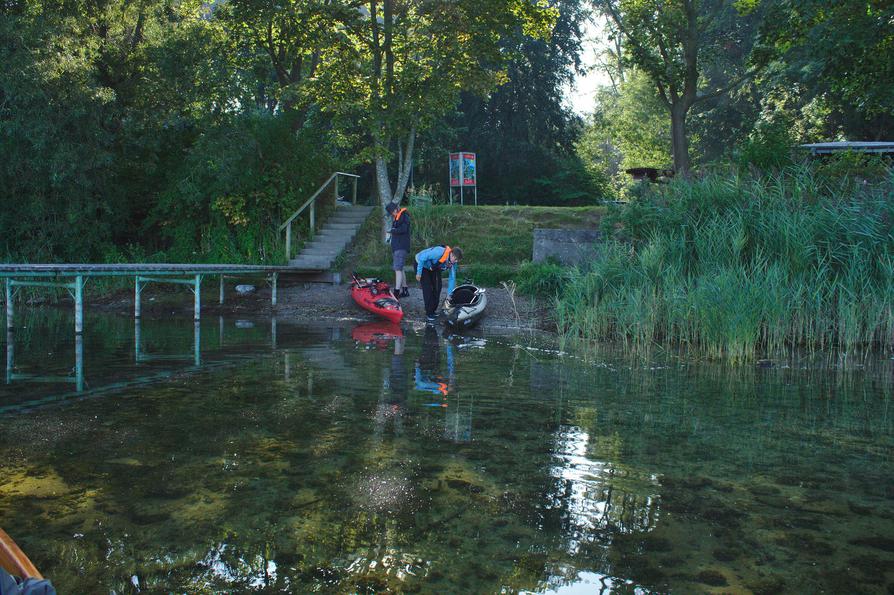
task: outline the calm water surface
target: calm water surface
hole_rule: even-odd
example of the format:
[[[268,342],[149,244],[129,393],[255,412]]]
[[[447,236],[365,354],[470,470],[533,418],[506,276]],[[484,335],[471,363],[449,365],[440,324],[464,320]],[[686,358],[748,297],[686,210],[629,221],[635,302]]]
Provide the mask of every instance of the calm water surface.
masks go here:
[[[558,352],[548,341],[521,336],[445,337],[441,330],[405,325],[398,338],[390,327],[350,322],[306,326],[266,320],[207,319],[198,330],[187,320],[144,320],[137,329],[129,317],[88,317],[86,337],[76,344],[70,320],[57,312],[37,312],[22,318],[7,355],[6,384],[0,384],[0,523],[63,593],[264,591],[275,592],[599,593],[718,592],[891,593],[894,589],[894,416],[891,406],[894,361],[878,358],[860,365],[802,365],[767,369],[624,359],[607,355],[589,363]]]

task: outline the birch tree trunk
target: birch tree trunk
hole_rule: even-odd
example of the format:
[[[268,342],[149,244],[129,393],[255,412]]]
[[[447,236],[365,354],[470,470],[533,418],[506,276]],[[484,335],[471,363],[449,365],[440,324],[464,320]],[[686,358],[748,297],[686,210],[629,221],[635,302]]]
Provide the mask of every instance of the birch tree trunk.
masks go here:
[[[381,149],[377,154],[375,161],[376,180],[379,201],[382,212],[382,237],[385,242],[387,238],[387,218],[385,208],[390,202],[401,203],[406,190],[409,179],[415,142],[416,128],[412,126],[408,135],[405,148],[399,146],[398,157],[398,167],[396,187],[392,190],[385,151]]]

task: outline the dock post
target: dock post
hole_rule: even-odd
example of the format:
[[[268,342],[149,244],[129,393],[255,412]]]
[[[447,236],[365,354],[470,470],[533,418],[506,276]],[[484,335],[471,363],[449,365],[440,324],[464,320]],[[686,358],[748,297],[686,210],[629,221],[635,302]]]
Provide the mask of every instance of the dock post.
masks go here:
[[[75,338],[75,368],[76,392],[83,392],[84,388],[84,361],[83,334],[77,334]]]
[[[275,350],[277,349],[277,319],[274,315],[271,320],[271,337],[272,349]]]
[[[134,347],[135,363],[140,363],[141,349],[141,320],[138,316],[134,322]]]
[[[83,298],[84,280],[83,276],[79,275],[75,277],[75,290],[74,294],[75,300],[75,330],[76,334],[81,334],[83,331]]]
[[[8,330],[6,336],[7,341],[6,350],[6,384],[12,384],[12,377],[14,369],[14,334],[12,330]]]
[[[219,316],[219,347],[223,348],[224,328],[224,318],[221,314],[221,316]]]
[[[277,287],[278,273],[272,273],[272,306],[276,307],[277,303]]]
[[[285,245],[286,259],[287,261],[292,258],[291,253],[291,222],[288,222],[286,229],[286,236]]]
[[[138,320],[141,316],[141,293],[142,289],[141,284],[140,277],[136,275],[135,280],[134,309],[134,317]]]
[[[352,204],[356,206],[357,200],[357,179],[355,176],[353,179]]]
[[[194,365],[198,368],[201,364],[201,324],[197,319],[194,324]]]
[[[200,318],[200,293],[201,275],[195,275],[194,296],[194,320],[199,322]]]
[[[224,304],[224,275],[220,275],[219,286],[219,304],[222,305]]]
[[[12,331],[14,327],[14,307],[13,284],[13,279],[6,279],[5,282],[6,316],[6,327],[8,331]]]

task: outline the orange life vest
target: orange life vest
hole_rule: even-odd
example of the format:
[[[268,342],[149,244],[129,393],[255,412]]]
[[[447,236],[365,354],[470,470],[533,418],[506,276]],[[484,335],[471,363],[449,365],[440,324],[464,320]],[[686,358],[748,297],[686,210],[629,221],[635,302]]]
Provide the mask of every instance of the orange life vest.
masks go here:
[[[403,213],[407,211],[407,209],[406,208],[402,208],[398,210],[393,214],[393,217],[395,221],[399,220]]]
[[[452,250],[449,246],[445,246],[445,249],[443,255],[439,258],[438,263],[441,264],[445,263],[448,259],[452,251]]]

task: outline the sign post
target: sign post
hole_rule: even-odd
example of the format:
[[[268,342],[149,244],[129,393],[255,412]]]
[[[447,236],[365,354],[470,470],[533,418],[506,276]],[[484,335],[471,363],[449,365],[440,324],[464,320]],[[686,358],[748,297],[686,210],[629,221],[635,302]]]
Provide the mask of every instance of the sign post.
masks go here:
[[[460,201],[461,205],[464,204],[464,187],[472,187],[474,191],[474,202],[477,207],[477,157],[475,153],[467,152],[449,153],[449,192],[450,204],[453,204],[453,188],[459,188]]]

